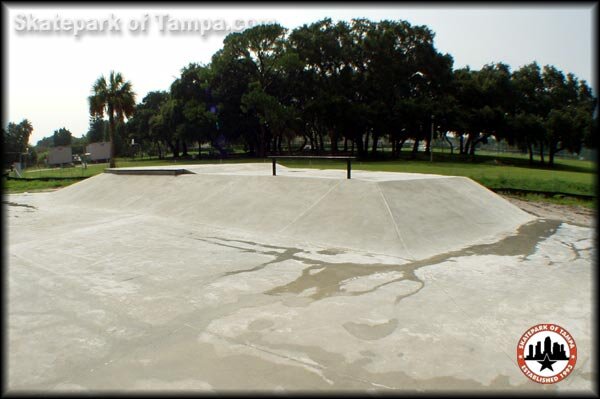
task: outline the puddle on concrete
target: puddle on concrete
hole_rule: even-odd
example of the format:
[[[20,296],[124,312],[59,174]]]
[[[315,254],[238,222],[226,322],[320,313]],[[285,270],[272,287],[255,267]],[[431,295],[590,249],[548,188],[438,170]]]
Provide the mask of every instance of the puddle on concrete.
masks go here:
[[[311,258],[309,252],[299,248],[275,246],[248,241],[217,237],[201,238],[193,238],[209,243],[252,253],[275,256],[273,260],[248,269],[224,273],[223,276],[228,276],[258,271],[270,265],[290,260],[294,260],[308,265],[297,279],[284,285],[268,290],[263,294],[272,295],[293,294],[314,300],[335,296],[354,296],[367,294],[387,285],[403,281],[418,283],[408,290],[401,290],[395,301],[396,304],[406,297],[416,294],[423,288],[424,283],[414,272],[422,267],[438,264],[453,258],[465,256],[480,255],[519,256],[527,257],[534,253],[538,243],[554,234],[562,222],[554,220],[538,219],[520,227],[514,235],[508,236],[495,243],[475,245],[467,248],[400,265],[373,263],[332,263]],[[377,274],[393,273],[399,271],[404,272],[398,277],[389,279],[367,289],[348,291],[343,288],[349,280]],[[327,249],[317,252],[341,254],[340,249]],[[289,306],[307,306],[311,301],[302,300]]]

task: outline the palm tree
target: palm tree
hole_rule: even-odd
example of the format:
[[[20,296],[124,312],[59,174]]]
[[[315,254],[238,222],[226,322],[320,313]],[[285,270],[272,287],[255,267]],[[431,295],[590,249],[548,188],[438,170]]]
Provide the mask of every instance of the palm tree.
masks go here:
[[[132,116],[135,108],[135,94],[129,81],[125,81],[120,73],[111,71],[107,82],[103,75],[97,79],[92,88],[92,95],[88,97],[91,116],[96,116],[103,117],[105,112],[108,116],[109,120],[109,133],[111,157],[110,158],[110,168],[115,167],[115,147],[114,143],[115,121],[123,122],[124,116],[128,118]]]

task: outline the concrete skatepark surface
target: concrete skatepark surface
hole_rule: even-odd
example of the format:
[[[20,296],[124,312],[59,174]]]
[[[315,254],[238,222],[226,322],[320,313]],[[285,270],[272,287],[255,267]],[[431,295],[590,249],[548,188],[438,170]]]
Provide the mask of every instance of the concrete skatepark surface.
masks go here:
[[[492,390],[590,392],[597,368],[592,362],[592,258],[596,257],[591,229],[533,217],[467,178],[430,175],[354,171],[352,180],[345,179],[345,171],[278,168],[278,176],[271,176],[270,163],[258,164],[177,166],[192,172],[178,176],[101,174],[55,192],[4,196],[7,213],[8,387],[9,391],[224,391],[228,390],[293,391],[447,391]],[[542,385],[528,380],[517,367],[515,352],[518,338],[526,329],[543,321],[565,326],[576,339],[579,357],[574,373],[560,384]]]

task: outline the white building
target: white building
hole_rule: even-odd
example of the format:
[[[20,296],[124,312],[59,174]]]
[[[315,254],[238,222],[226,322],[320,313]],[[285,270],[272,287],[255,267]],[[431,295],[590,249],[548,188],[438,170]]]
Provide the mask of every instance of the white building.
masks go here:
[[[86,153],[89,153],[89,160],[91,161],[106,160],[110,159],[110,141],[106,142],[100,142],[92,143],[86,146]]]
[[[58,146],[49,148],[48,159],[48,165],[53,165],[68,164],[72,163],[72,150],[71,146]]]

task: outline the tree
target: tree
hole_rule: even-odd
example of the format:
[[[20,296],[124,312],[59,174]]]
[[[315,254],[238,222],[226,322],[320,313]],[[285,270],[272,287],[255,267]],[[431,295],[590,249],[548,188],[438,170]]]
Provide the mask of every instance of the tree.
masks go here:
[[[544,122],[547,112],[543,97],[544,93],[544,82],[541,75],[541,70],[537,63],[533,62],[513,72],[511,79],[515,93],[515,100],[511,112],[511,116],[510,127],[507,133],[507,139],[510,144],[515,143],[528,151],[530,164],[533,164],[533,156],[534,146],[540,147],[540,156],[543,161],[543,145],[545,133]]]
[[[277,98],[266,93],[261,89],[259,81],[251,84],[251,91],[242,95],[242,104],[241,108],[243,112],[250,113],[254,113],[258,118],[261,125],[279,134],[283,134],[294,117],[293,111],[279,102]],[[277,150],[278,144],[273,144],[273,151]],[[279,136],[277,134],[275,138]]]
[[[6,130],[3,129],[3,144],[5,149],[4,151],[7,157],[7,161],[12,162],[17,162],[21,160],[21,154],[27,153],[29,139],[33,131],[33,126],[26,118],[17,124],[10,122],[8,125]]]
[[[179,140],[177,132],[178,125],[182,124],[182,111],[181,102],[169,95],[165,102],[161,104],[158,114],[151,118],[150,122],[152,131],[155,134],[159,135],[162,139],[170,148],[174,158],[179,158]]]
[[[123,122],[124,118],[128,118],[133,115],[135,108],[135,94],[129,81],[125,81],[120,73],[111,71],[108,80],[103,76],[99,77],[94,84],[92,90],[93,94],[88,97],[90,112],[91,116],[96,116],[103,117],[105,113],[108,115],[109,123],[109,138],[111,142],[111,150],[110,167],[115,167],[115,128],[116,122]]]
[[[38,154],[34,146],[28,145],[27,148],[27,155],[28,153],[27,160],[27,164],[32,165],[33,165],[37,164],[38,160]]]
[[[348,23],[342,21],[335,24],[329,18],[297,28],[290,34],[289,41],[304,66],[298,90],[303,118],[306,122],[311,146],[322,149],[322,139],[325,134],[330,138],[333,152],[337,151],[337,140],[344,137],[345,149],[349,140],[356,145],[359,156],[366,156],[370,140],[372,144],[371,154],[376,154],[380,138],[389,136],[395,148],[410,135],[418,139],[424,138],[429,142],[429,134],[425,135],[425,125],[429,125],[434,108],[440,110],[438,104],[452,77],[452,57],[437,52],[433,45],[434,33],[424,26],[412,26],[406,21],[381,21],[376,23],[365,19],[355,19]]]
[[[268,146],[274,135],[273,126],[269,125],[269,116],[265,113],[268,106],[267,102],[260,104],[256,101],[266,101],[270,102],[274,99],[281,103],[281,94],[277,89],[283,75],[283,65],[287,62],[285,49],[286,35],[287,30],[278,24],[257,25],[240,33],[232,33],[225,38],[223,49],[213,57],[213,62],[217,76],[215,80],[215,86],[217,94],[220,98],[227,97],[228,93],[235,93],[240,96],[232,101],[227,101],[224,107],[224,115],[231,113],[243,113],[233,119],[243,119],[242,126],[245,130],[246,138],[251,147],[257,150],[258,156],[264,157],[268,150]],[[244,95],[252,97],[252,106],[243,105],[242,101]],[[232,104],[234,109],[228,109]]]
[[[598,120],[598,99],[592,94],[592,90],[584,79],[579,82],[578,93],[578,116],[580,119],[581,126],[583,130],[583,144],[589,148],[597,148]]]
[[[38,151],[38,152],[42,152],[53,146],[53,136],[49,136],[43,138],[39,140],[38,141],[35,146]]]
[[[71,145],[72,141],[72,133],[64,127],[54,131],[53,136],[53,145],[56,146],[67,146]]]
[[[379,115],[376,119],[379,123],[380,129],[390,125],[394,132],[387,132],[396,143],[395,147],[399,146],[398,140],[405,140],[409,137],[414,138],[413,157],[417,149],[420,140],[426,140],[426,152],[431,151],[431,125],[435,115],[435,121],[440,124],[448,124],[449,117],[448,113],[452,110],[453,102],[449,95],[453,77],[452,70],[453,60],[450,55],[439,53],[434,46],[435,33],[425,26],[411,26],[407,21],[393,22],[383,21],[384,37],[388,37],[384,41],[388,53],[393,54],[396,61],[393,71],[392,80],[386,79],[388,73],[382,73],[378,79],[378,93],[387,92],[393,104],[392,113],[384,111],[388,108],[385,102],[377,105]],[[378,60],[377,65],[385,65],[385,59],[376,53],[373,58]]]
[[[87,143],[92,143],[104,141],[107,133],[108,128],[107,123],[102,117],[96,116],[91,116],[88,131],[86,134],[86,139]]]
[[[510,146],[516,144],[529,153],[529,163],[533,165],[533,151],[534,145],[538,145],[543,142],[545,134],[545,128],[543,118],[533,113],[528,113],[520,110],[516,115],[512,115],[508,124],[507,134],[505,137]]]
[[[349,50],[351,43],[349,24],[343,21],[334,24],[329,17],[311,24],[298,27],[290,33],[286,46],[286,51],[295,58],[297,65],[292,68],[286,68],[288,73],[295,73],[282,81],[289,84],[284,91],[292,94],[289,104],[294,106],[295,117],[303,121],[302,132],[304,139],[304,146],[309,141],[312,151],[323,151],[323,136],[329,135],[332,152],[337,152],[337,141],[347,133],[342,127],[340,120],[346,106],[345,95],[350,92],[351,88],[344,85],[349,84],[350,66],[348,62]]]
[[[258,136],[258,118],[254,115],[248,115],[241,110],[241,98],[246,93],[254,72],[254,64],[246,58],[236,56],[236,46],[232,43],[213,54],[211,65],[212,74],[211,85],[211,92],[217,103],[218,112],[217,114],[220,132],[230,141],[236,141],[244,144],[250,154],[255,154],[258,146],[256,140]],[[230,34],[225,39],[224,44],[230,40]]]
[[[143,99],[141,103],[137,104],[134,114],[127,122],[127,129],[130,135],[135,139],[137,143],[146,144],[148,150],[153,143],[156,147],[158,155],[162,160],[161,142],[163,141],[160,129],[153,129],[152,121],[159,113],[161,105],[165,103],[169,97],[169,93],[165,91],[150,91]]]
[[[493,135],[498,140],[502,139],[507,127],[509,111],[513,102],[514,95],[509,68],[506,64],[499,63],[486,65],[479,71],[472,71],[468,67],[455,71],[455,79],[454,94],[460,107],[458,116],[459,124],[458,129],[460,134],[468,137],[462,152],[474,156],[477,144],[486,142],[489,137]]]
[[[187,141],[198,141],[199,150],[203,142],[207,141],[224,153],[217,139],[217,100],[213,94],[212,85],[212,68],[192,63],[181,70],[181,76],[172,83],[170,94],[171,98],[178,101],[180,118],[177,122],[175,128],[177,139],[181,140],[183,147],[183,155],[187,157]]]
[[[546,108],[545,124],[546,132],[544,141],[547,146],[549,155],[548,164],[553,167],[555,154],[565,149],[571,152],[579,153],[587,131],[591,131],[593,124],[593,113],[596,106],[596,100],[593,96],[589,87],[585,81],[580,81],[572,74],[565,75],[554,67],[546,65],[543,70],[542,77],[544,84],[543,104]]]

